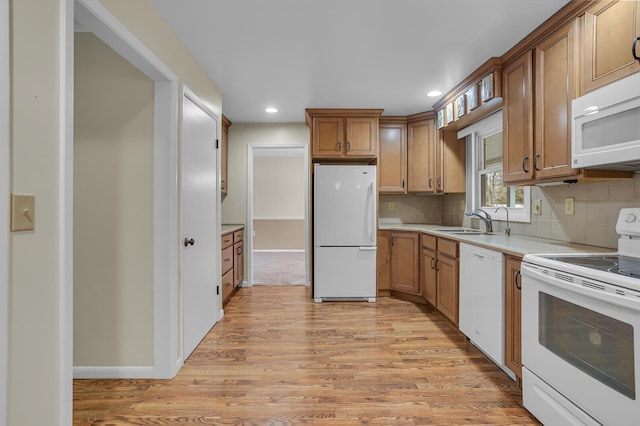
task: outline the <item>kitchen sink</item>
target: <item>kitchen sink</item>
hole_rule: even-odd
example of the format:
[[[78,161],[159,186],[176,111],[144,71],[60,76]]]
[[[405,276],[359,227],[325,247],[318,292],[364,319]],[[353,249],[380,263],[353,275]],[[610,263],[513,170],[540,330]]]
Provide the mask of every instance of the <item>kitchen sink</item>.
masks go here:
[[[437,231],[449,233],[457,235],[492,235],[495,233],[491,233],[487,232],[477,229],[471,229],[460,228],[456,229],[447,229],[439,230]]]

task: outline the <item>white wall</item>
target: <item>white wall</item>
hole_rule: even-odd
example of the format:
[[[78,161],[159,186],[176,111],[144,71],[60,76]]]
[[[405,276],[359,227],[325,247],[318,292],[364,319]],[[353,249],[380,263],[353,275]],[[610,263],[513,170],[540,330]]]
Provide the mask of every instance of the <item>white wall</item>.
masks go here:
[[[74,366],[153,366],[153,168],[154,82],[91,33],[76,33],[75,40],[74,187]]]
[[[229,147],[228,154],[229,158],[228,173],[228,194],[222,203],[222,223],[246,224],[246,206],[247,148],[248,144],[309,144],[309,128],[303,123],[252,124],[234,123],[229,130]]]

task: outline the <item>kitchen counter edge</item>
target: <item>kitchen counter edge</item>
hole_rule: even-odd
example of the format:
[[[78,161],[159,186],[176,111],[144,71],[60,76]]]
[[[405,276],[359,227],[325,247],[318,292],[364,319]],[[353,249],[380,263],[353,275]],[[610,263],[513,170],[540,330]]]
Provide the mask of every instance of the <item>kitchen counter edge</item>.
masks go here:
[[[615,251],[610,248],[600,247],[541,238],[521,235],[506,236],[502,233],[487,235],[482,234],[468,235],[454,234],[450,232],[443,232],[443,230],[460,229],[469,229],[457,226],[421,224],[388,224],[379,223],[379,230],[420,232],[444,238],[474,245],[501,252],[505,254],[521,257],[528,254],[581,253],[610,253]]]
[[[246,226],[242,224],[222,224],[221,227],[221,235],[223,235],[243,229]]]

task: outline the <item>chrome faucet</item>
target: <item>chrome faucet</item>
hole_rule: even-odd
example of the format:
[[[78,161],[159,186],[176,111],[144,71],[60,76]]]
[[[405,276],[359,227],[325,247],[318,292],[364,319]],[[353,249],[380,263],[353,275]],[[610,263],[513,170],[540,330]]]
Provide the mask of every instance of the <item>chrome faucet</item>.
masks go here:
[[[489,233],[493,232],[491,217],[486,211],[481,209],[477,209],[477,211],[473,212],[465,212],[465,216],[466,215],[470,217],[474,216],[480,218],[483,222],[485,225],[485,230],[488,234]],[[478,212],[482,212],[485,216],[480,215]]]
[[[511,232],[509,225],[509,210],[504,206],[500,206],[495,209],[495,213],[499,212],[498,211],[498,210],[503,209],[506,211],[507,222],[505,230],[505,236],[510,236],[510,232]]]

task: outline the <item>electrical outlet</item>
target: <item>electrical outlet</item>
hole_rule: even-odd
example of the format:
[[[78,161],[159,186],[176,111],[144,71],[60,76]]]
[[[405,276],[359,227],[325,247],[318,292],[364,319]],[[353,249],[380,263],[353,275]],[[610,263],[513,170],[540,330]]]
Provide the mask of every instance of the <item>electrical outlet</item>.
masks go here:
[[[565,198],[565,214],[568,215],[574,215],[575,213],[575,198],[573,197],[569,197]]]
[[[389,211],[393,211],[395,207],[394,202],[388,202],[388,209]]]
[[[536,215],[541,215],[542,213],[542,200],[538,199],[535,199],[533,202],[533,214]]]

